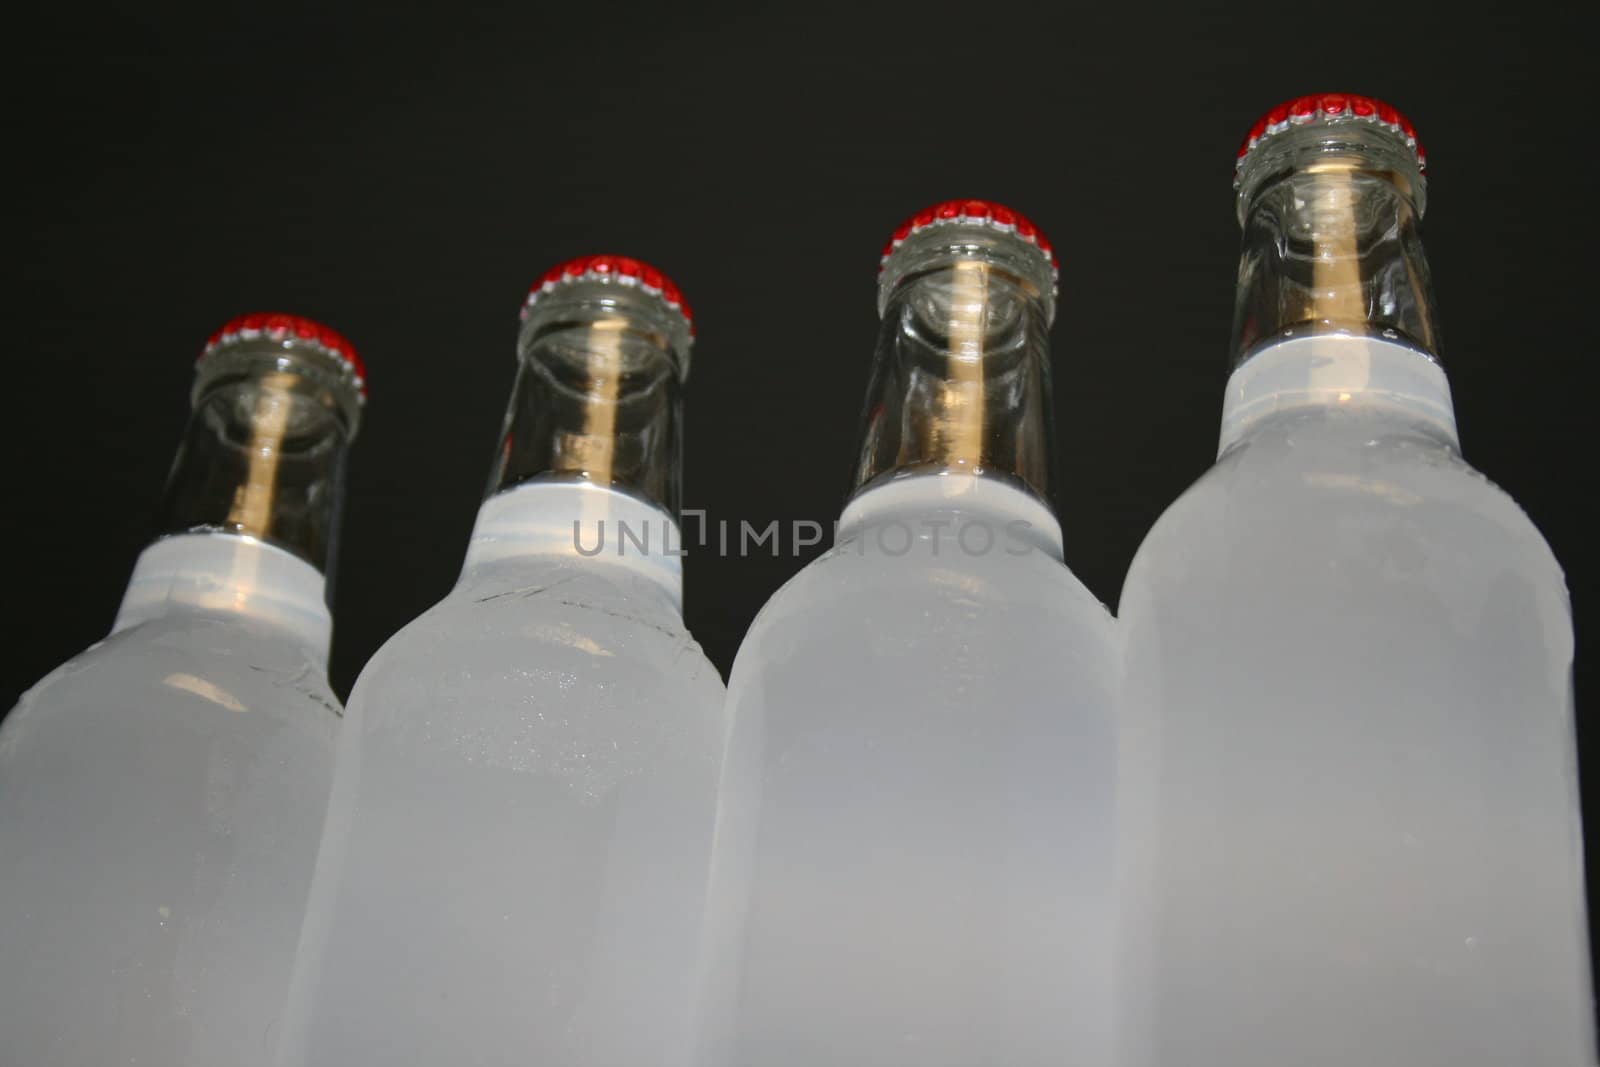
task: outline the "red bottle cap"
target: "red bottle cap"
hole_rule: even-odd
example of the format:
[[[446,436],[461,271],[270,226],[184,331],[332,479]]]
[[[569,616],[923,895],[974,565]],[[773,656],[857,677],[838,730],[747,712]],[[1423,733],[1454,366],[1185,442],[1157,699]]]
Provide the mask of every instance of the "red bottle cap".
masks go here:
[[[592,255],[578,257],[551,268],[529,290],[522,312],[523,319],[536,302],[559,287],[581,281],[594,281],[636,288],[659,299],[669,309],[679,314],[685,321],[691,338],[695,335],[692,311],[677,286],[659,270],[637,259],[614,255]]]
[[[880,274],[885,270],[893,254],[914,235],[939,226],[954,225],[982,226],[1013,235],[1040,251],[1049,264],[1053,285],[1059,281],[1059,265],[1051,244],[1042,232],[1022,214],[1002,205],[986,200],[964,199],[940,202],[918,212],[901,223],[883,249],[880,259]]]
[[[1333,93],[1298,97],[1278,105],[1256,121],[1240,146],[1236,157],[1235,184],[1239,182],[1247,159],[1261,144],[1292,128],[1314,124],[1327,125],[1363,123],[1389,131],[1413,152],[1420,174],[1426,172],[1426,156],[1413,125],[1394,107],[1376,99],[1354,94]]]
[[[361,402],[365,402],[367,391],[365,367],[352,344],[339,333],[311,319],[283,313],[258,313],[239,316],[227,322],[209,338],[199,358],[202,362],[217,349],[237,342],[264,338],[276,341],[293,341],[319,350],[336,360],[351,374]]]

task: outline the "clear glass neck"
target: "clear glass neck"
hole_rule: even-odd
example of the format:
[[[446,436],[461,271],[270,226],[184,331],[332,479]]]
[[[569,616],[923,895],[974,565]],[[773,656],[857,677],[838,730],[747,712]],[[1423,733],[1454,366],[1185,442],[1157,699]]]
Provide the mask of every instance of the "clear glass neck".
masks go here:
[[[1438,360],[1438,339],[1429,274],[1418,231],[1425,190],[1411,152],[1382,131],[1364,124],[1293,129],[1262,145],[1259,158],[1248,158],[1240,182],[1238,201],[1243,230],[1234,327],[1233,367],[1277,341],[1317,334],[1366,336],[1406,344]]]
[[[906,474],[960,472],[1012,481],[1047,504],[1050,498],[1053,437],[1048,339],[1051,303],[1049,267],[1031,249],[1010,247],[1018,241],[974,228],[969,239],[951,227],[923,246],[907,241],[891,260],[881,301],[882,323],[867,400],[854,492]]]
[[[331,580],[344,495],[347,449],[357,427],[359,406],[351,385],[321,354],[270,341],[241,342],[207,356],[200,369],[193,396],[193,411],[170,476],[161,509],[159,531],[163,535],[210,531],[246,536],[283,548],[309,563]]]
[[[649,501],[677,518],[680,501],[682,379],[689,339],[682,319],[652,296],[612,283],[579,281],[546,295],[532,307],[521,334],[519,368],[488,490],[490,497],[533,479],[582,482],[612,488]]]

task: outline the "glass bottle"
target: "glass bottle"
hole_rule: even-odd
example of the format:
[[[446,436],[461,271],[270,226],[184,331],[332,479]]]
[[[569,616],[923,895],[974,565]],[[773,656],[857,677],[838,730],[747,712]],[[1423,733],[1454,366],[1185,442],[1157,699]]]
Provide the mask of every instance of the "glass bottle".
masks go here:
[[[562,264],[531,290],[525,311],[517,378],[489,486],[454,590],[389,640],[362,671],[348,703],[330,815],[300,955],[288,1062],[328,1065],[419,1063],[688,1064],[717,780],[725,741],[722,681],[683,626],[677,509],[682,389],[691,341],[689,310],[673,285],[652,268],[625,257],[593,256]]]
[[[1048,331],[1055,304],[1055,265],[1047,242],[1022,215],[986,201],[950,201],[921,212],[898,229],[882,261],[878,294],[882,320],[855,480],[832,547],[769,600],[741,646],[730,680],[730,743],[714,866],[712,977],[703,1061],[774,1066],[826,1063],[948,1065],[1106,1063],[1110,913],[1113,638],[1111,616],[1061,563],[1061,529],[1048,503],[1051,445]]]
[[[166,492],[160,536],[139,556],[110,636],[62,666],[29,691],[0,727],[0,1020],[5,1060],[42,1066],[124,1062],[190,1065],[271,1064],[330,788],[339,708],[325,675],[331,624],[325,592],[335,553],[347,447],[356,432],[364,394],[364,372],[350,344],[327,328],[292,315],[256,314],[232,320],[207,343],[198,366],[190,421]]]
[[[1411,125],[1389,106],[1360,96],[1333,94],[1298,99],[1269,112],[1246,139],[1235,178],[1243,234],[1234,348],[1217,464],[1164,514],[1140,548],[1126,581],[1119,610],[1126,653],[1121,815],[1125,1063],[1264,1065],[1569,1065],[1593,1060],[1570,680],[1573,640],[1563,574],[1542,538],[1517,505],[1461,458],[1418,225],[1425,204],[1424,158]]]

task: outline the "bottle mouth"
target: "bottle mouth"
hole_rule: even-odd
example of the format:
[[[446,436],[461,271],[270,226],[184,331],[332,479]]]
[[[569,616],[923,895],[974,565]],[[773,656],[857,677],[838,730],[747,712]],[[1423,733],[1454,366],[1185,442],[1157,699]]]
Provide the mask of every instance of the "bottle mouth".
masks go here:
[[[693,338],[689,317],[677,306],[666,303],[659,294],[636,284],[621,283],[609,277],[586,276],[565,279],[524,306],[518,344],[519,358],[526,358],[541,339],[558,330],[590,328],[610,332],[620,328],[631,338],[644,344],[627,346],[629,354],[640,348],[658,352],[669,362],[680,382],[687,379]]]
[[[894,291],[906,279],[960,263],[980,262],[1013,278],[1022,290],[1044,303],[1046,324],[1053,321],[1056,297],[1056,271],[1047,252],[1014,232],[983,223],[963,219],[936,224],[914,232],[897,242],[885,253],[880,270],[877,302],[880,317],[885,314]]]
[[[318,354],[333,363],[349,379],[357,394],[357,403],[364,403],[367,391],[367,377],[364,364],[353,345],[340,333],[314,320],[286,313],[255,312],[231,319],[211,335],[196,362],[201,366],[218,351],[242,342],[265,341]]]
[[[365,403],[365,391],[357,368],[321,344],[296,337],[285,337],[262,334],[245,337],[226,337],[207,346],[198,364],[190,402],[198,408],[206,395],[222,384],[247,380],[276,380],[280,389],[323,397],[324,406],[330,404],[341,416],[351,440],[356,435]]]
[[[1413,200],[1419,218],[1426,206],[1426,156],[1412,124],[1391,106],[1370,98],[1347,93],[1300,97],[1282,104],[1258,119],[1241,144],[1235,163],[1236,214],[1241,224],[1260,191],[1288,174],[1320,170],[1367,174],[1387,178]]]

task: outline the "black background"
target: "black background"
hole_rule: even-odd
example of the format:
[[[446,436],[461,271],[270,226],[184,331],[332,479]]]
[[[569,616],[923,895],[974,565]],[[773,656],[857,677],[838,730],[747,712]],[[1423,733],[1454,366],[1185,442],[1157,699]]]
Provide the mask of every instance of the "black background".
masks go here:
[[[1475,21],[1432,16],[1417,5],[1285,5],[1170,14],[1126,3],[1093,10],[996,4],[911,9],[795,5],[722,12],[579,3],[336,11],[319,5],[78,8],[8,34],[11,289],[3,430],[13,486],[4,519],[9,592],[3,702],[105,632],[151,518],[187,409],[193,355],[217,324],[245,310],[285,310],[323,319],[353,339],[369,364],[372,398],[353,455],[331,674],[341,694],[379,643],[447,591],[460,565],[512,379],[517,306],[529,281],[558,260],[602,250],[639,256],[667,270],[695,306],[700,331],[688,393],[686,504],[732,522],[834,518],[844,499],[873,336],[876,254],[895,222],[928,202],[955,196],[992,197],[1032,215],[1060,250],[1062,301],[1053,333],[1061,516],[1069,565],[1109,605],[1144,531],[1214,457],[1238,245],[1230,185],[1234,148],[1255,116],[1286,96],[1339,89],[1394,101],[1420,128],[1433,174],[1424,233],[1442,313],[1444,348],[1467,458],[1522,502],[1567,570],[1578,620],[1578,699],[1595,692],[1592,612],[1600,563],[1592,543],[1596,182],[1590,164],[1593,26],[1524,3]],[[724,672],[758,607],[806,557],[688,558],[686,620]],[[1600,729],[1579,721],[1586,766],[1600,766]],[[1586,803],[1593,842],[1600,790],[1591,771]]]

